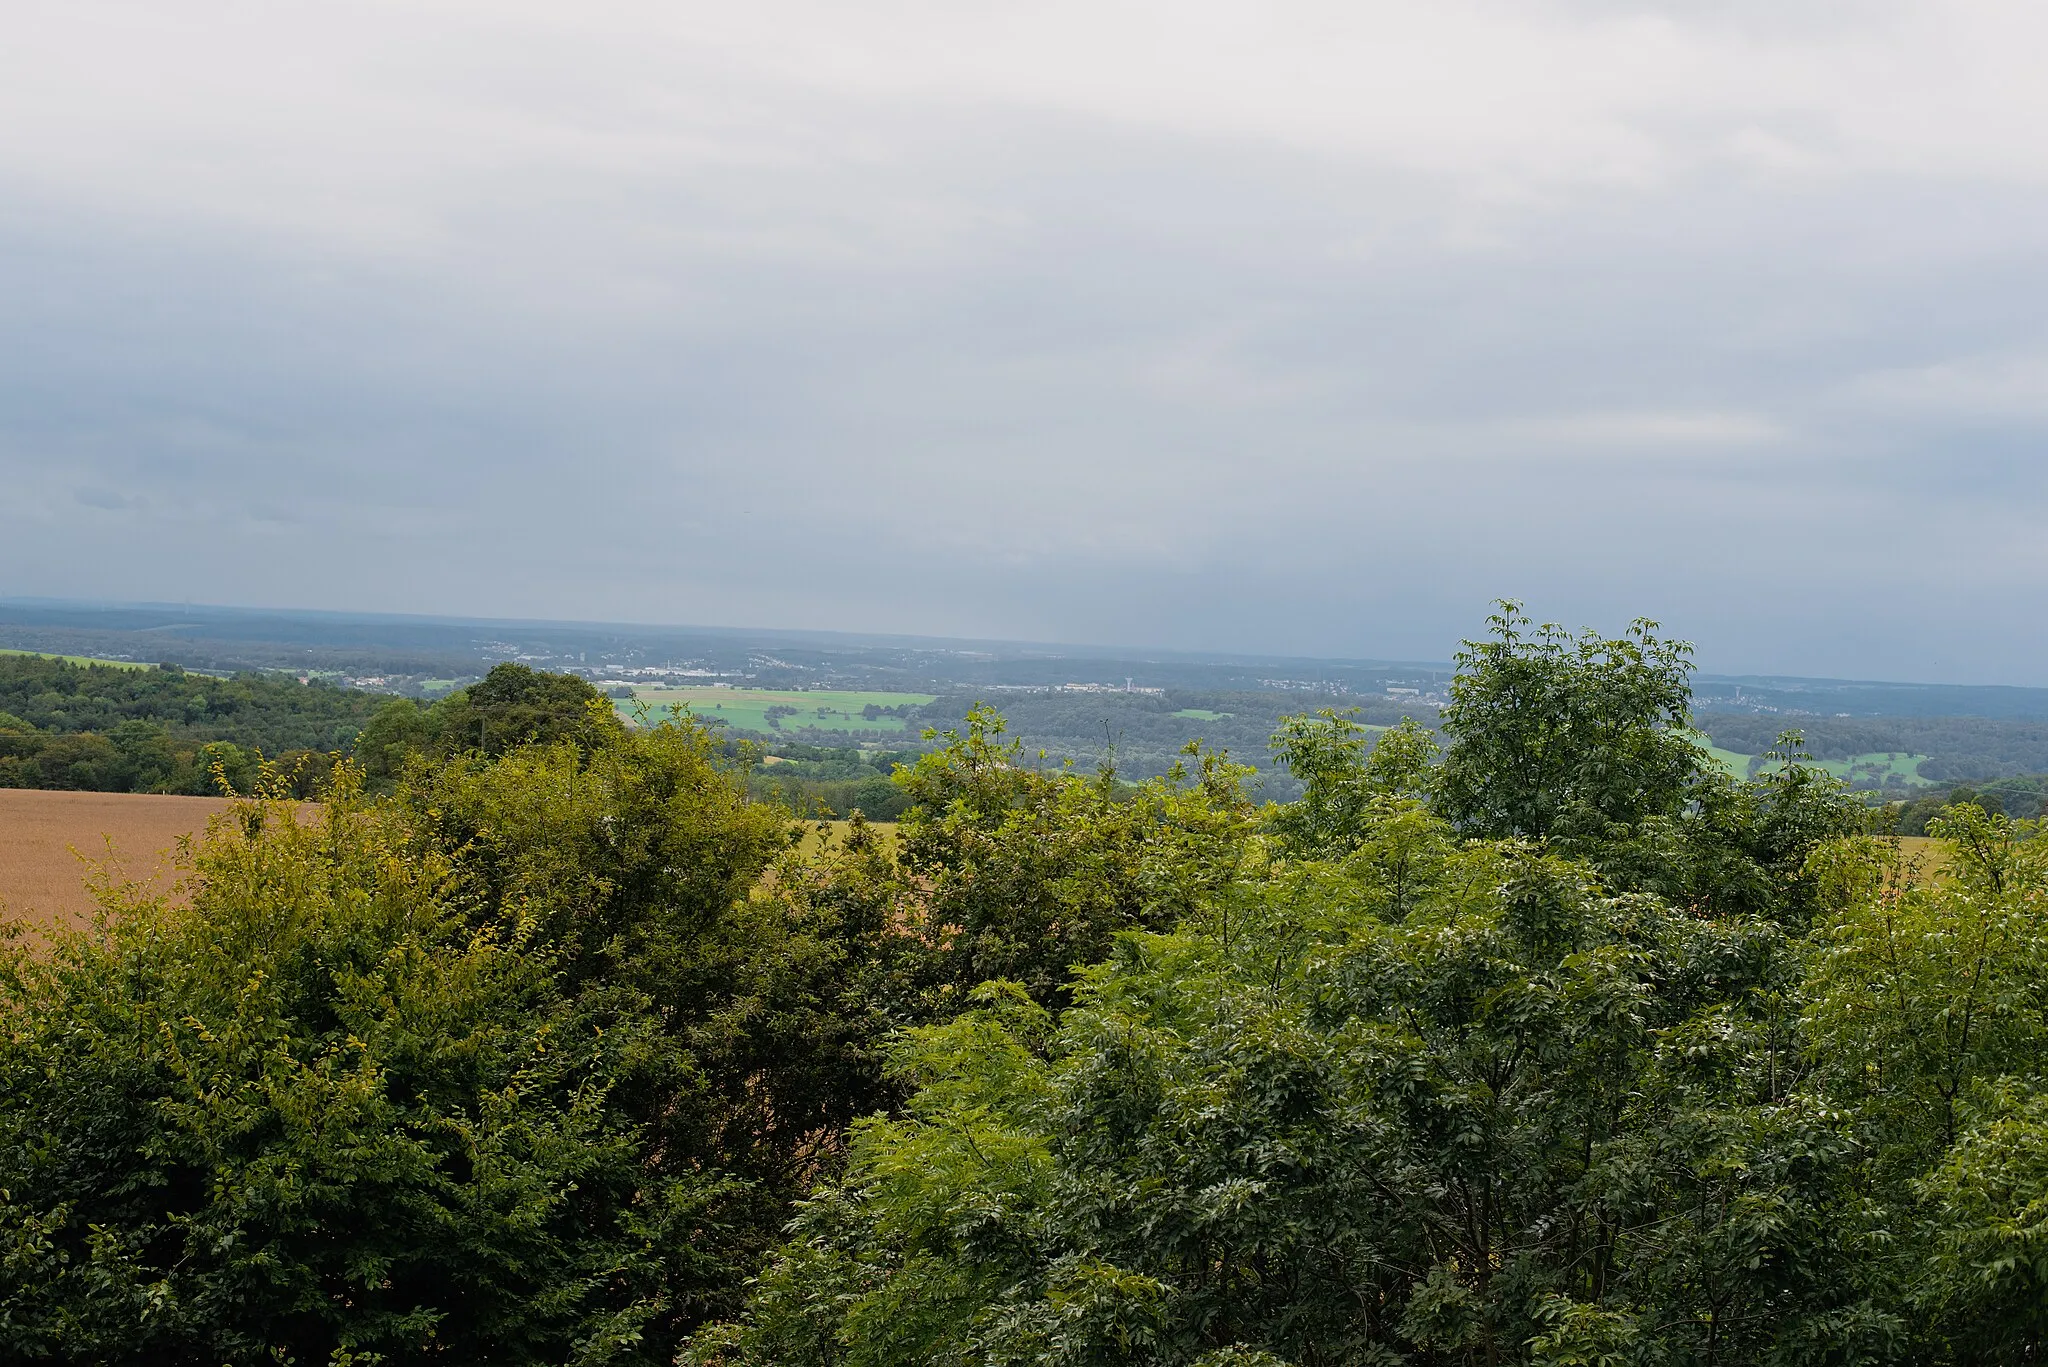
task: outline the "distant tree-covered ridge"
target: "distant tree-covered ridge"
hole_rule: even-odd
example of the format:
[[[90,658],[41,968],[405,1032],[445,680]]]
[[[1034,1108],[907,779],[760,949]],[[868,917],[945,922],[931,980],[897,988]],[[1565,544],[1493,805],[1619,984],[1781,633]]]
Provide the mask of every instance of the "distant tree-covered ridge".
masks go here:
[[[1085,770],[1113,756],[1119,771],[1135,779],[1166,773],[1187,741],[1195,738],[1253,762],[1264,760],[1266,739],[1285,717],[1319,700],[1285,692],[1174,692],[1158,695],[1055,692],[947,695],[921,709],[915,721],[942,729],[958,724],[978,700],[998,704],[1028,755],[1043,749],[1052,761],[1072,760]],[[1785,729],[1800,729],[1807,753],[1826,762],[1873,756],[1922,756],[1911,768],[1919,786],[1985,782],[2004,777],[2048,773],[2048,722],[1976,717],[1843,717],[1742,713],[1706,710],[1693,713],[1693,727],[1717,746],[1760,763]],[[1406,717],[1434,727],[1438,709],[1413,697],[1346,694],[1320,700],[1356,710],[1358,721],[1372,726],[1392,726]],[[1268,796],[1289,801],[1301,789],[1284,767],[1259,765],[1258,781]],[[1852,774],[1856,787],[1873,782]]]
[[[1977,717],[1842,717],[1784,716],[1704,711],[1695,715],[1695,726],[1723,749],[1751,755],[1763,754],[1778,732],[1792,726],[1801,730],[1807,750],[1818,760],[1840,760],[1862,755],[1894,753],[1928,756],[1918,767],[1919,777],[1931,783],[1974,781],[2048,772],[2048,723]]]
[[[218,776],[246,788],[259,756],[286,757],[303,775],[324,774],[335,755],[345,753],[381,700],[370,694],[277,676],[245,674],[224,678],[188,673],[174,666],[146,669],[80,664],[34,656],[0,655],[0,786],[148,792],[216,793]]]

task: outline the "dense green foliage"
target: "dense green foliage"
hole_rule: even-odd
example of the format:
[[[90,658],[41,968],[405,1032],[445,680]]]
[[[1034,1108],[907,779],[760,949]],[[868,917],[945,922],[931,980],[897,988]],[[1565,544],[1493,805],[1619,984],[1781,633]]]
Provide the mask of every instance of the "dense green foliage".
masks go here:
[[[700,1343],[702,1360],[783,1363],[1230,1361],[1233,1348],[1306,1364],[1372,1361],[1552,1360],[1654,1338],[1655,1360],[1750,1362],[1780,1349],[1815,1360],[1882,1354],[1902,1331],[1860,1283],[1827,1220],[1846,1187],[1854,1145],[1822,1103],[1783,1095],[1798,1060],[1783,1009],[1784,941],[1766,922],[1706,922],[1639,899],[1602,898],[1578,869],[1512,846],[1459,847],[1439,823],[1405,857],[1429,863],[1397,920],[1386,884],[1331,867],[1234,909],[1236,924],[1133,937],[1087,978],[1079,1005],[1055,1021],[1027,1002],[987,992],[983,1011],[911,1037],[896,1064],[921,1084],[906,1116],[861,1125],[850,1178],[814,1198],[756,1296],[753,1321]]]
[[[898,780],[913,802],[900,829],[902,880],[916,907],[914,930],[926,941],[936,977],[955,1002],[979,982],[999,978],[1021,985],[1037,1002],[1064,1002],[1071,969],[1108,953],[1115,935],[1136,927],[1165,928],[1194,911],[1213,889],[1229,880],[1254,832],[1253,809],[1240,790],[1243,770],[1190,746],[1194,766],[1127,790],[1108,769],[1089,779],[1021,763],[1017,743],[1004,743],[1004,721],[990,709],[974,709],[964,730],[946,733],[946,745],[903,771]]]
[[[1464,663],[1442,767],[1417,729],[1376,754],[1342,714],[1293,721],[1274,742],[1306,788],[1168,930],[1125,932],[1058,1013],[1012,986],[982,988],[975,1012],[905,1034],[892,1055],[899,1078],[918,1087],[903,1110],[857,1126],[845,1175],[811,1198],[740,1321],[698,1336],[701,1363],[1704,1363],[2030,1360],[2038,1351],[2035,1204],[2048,1199],[2039,1106],[2048,881],[2024,829],[1964,807],[1941,828],[1958,846],[1955,878],[1918,886],[1884,844],[1849,836],[1860,814],[1825,777],[1780,753],[1757,783],[1732,783],[1685,738],[1683,656],[1642,625],[1619,642],[1532,632],[1506,613]],[[1899,944],[1901,904],[1918,911],[1911,955]]]
[[[412,846],[401,827],[339,795],[320,826],[297,826],[291,804],[265,804],[219,826],[198,855],[199,891],[190,909],[121,902],[100,935],[61,938],[45,955],[15,951],[5,965],[5,1050],[0,1052],[0,1187],[6,1203],[0,1350],[10,1361],[346,1361],[415,1356],[431,1345],[464,1360],[562,1362],[577,1345],[598,1346],[648,1318],[660,1213],[691,1193],[648,1185],[631,1130],[607,1102],[646,1028],[634,1015],[592,1013],[562,994],[541,955],[502,926],[471,921],[448,863]]]
[[[857,811],[871,821],[895,822],[909,809],[911,798],[893,779],[897,765],[914,763],[921,752],[827,747],[779,742],[760,764],[750,780],[750,791],[759,800],[777,802],[799,815],[843,819]]]
[[[249,673],[226,679],[188,673],[175,667],[140,669],[78,664],[31,656],[0,655],[0,787],[211,794],[223,780],[245,792],[261,756],[283,757],[305,792],[324,774],[378,705],[372,695]]]
[[[1440,737],[1412,723],[1375,735],[1342,710],[1286,719],[1269,743],[1302,797],[1259,807],[1248,768],[1196,745],[1147,781],[1031,760],[986,708],[891,765],[901,826],[820,838],[749,792],[753,756],[683,718],[632,729],[586,690],[510,667],[456,702],[379,716],[380,799],[345,769],[317,826],[275,801],[224,818],[197,853],[189,908],[110,888],[102,927],[13,952],[0,979],[0,1351],[19,1361],[487,1361],[856,1364],[1982,1364],[2040,1360],[2048,1319],[2048,841],[1982,804],[1944,809],[1938,874],[1858,830],[1866,814],[1786,738],[1752,781],[1731,780],[1691,740],[1686,651],[1641,622],[1618,640],[1531,627],[1509,606],[1463,658]]]
[[[617,723],[603,694],[587,682],[573,676],[536,671],[524,665],[509,662],[495,666],[484,679],[428,705],[409,699],[392,699],[377,709],[355,739],[355,752],[376,787],[394,781],[411,755],[441,760],[471,752],[492,758],[523,746],[567,740],[588,745]]]

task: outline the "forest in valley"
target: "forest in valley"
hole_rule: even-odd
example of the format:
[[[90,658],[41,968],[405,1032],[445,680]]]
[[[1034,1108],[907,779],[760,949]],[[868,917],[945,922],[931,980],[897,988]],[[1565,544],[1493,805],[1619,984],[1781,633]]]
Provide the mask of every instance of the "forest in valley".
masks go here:
[[[1981,1364],[2037,1361],[2048,1328],[2048,841],[1992,803],[1944,805],[1913,854],[1787,734],[1746,779],[1712,761],[1691,726],[1691,653],[1644,622],[1613,638],[1534,625],[1507,604],[1462,655],[1434,729],[1310,708],[1280,720],[1269,747],[1299,791],[1286,803],[1255,795],[1250,766],[1195,741],[1157,778],[1038,762],[981,706],[890,769],[901,821],[886,836],[860,816],[822,832],[751,792],[758,755],[680,714],[632,727],[585,681],[510,665],[445,703],[382,702],[308,807],[274,761],[192,852],[185,900],[111,882],[94,928],[12,940],[0,965],[0,1356],[25,1362],[905,1364]]]

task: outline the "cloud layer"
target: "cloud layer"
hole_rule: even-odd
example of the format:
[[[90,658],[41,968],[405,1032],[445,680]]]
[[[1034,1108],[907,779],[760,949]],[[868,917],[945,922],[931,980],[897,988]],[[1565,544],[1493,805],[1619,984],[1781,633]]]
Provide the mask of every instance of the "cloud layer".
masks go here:
[[[2038,449],[2048,422],[2048,87],[2034,78],[2048,12],[2016,4],[1369,4],[676,4],[109,5],[23,6],[0,59],[0,592],[970,634],[1305,653],[1442,657],[1503,593],[1571,622],[1658,615],[1720,669],[2040,683],[2048,645],[2023,627],[2048,607]]]

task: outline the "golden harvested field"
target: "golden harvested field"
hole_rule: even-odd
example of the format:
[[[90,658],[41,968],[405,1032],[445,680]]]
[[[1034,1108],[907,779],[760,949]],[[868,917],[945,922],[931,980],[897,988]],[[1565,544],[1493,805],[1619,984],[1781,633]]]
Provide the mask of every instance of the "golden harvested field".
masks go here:
[[[209,818],[231,805],[223,798],[0,789],[0,918],[34,924],[87,924],[95,907],[85,885],[89,871],[109,859],[109,840],[119,875],[165,890],[174,882],[173,859],[179,837],[202,834]],[[869,823],[889,848],[896,839],[895,823]],[[813,851],[820,845],[816,823],[805,823],[804,847]],[[843,839],[847,822],[829,822],[836,836]]]
[[[806,853],[814,853],[821,849],[823,842],[818,828],[821,824],[829,828],[831,838],[843,841],[851,824],[842,819],[821,823],[813,821],[803,823],[804,831],[800,848]],[[897,842],[897,822],[868,822],[869,829],[878,836],[883,849],[894,852]]]
[[[1909,861],[1917,861],[1923,875],[1931,877],[1939,874],[1948,861],[1948,853],[1942,843],[1930,837],[1897,837],[1901,852]]]
[[[226,798],[0,789],[0,916],[33,924],[85,924],[94,908],[84,882],[90,865],[104,864],[111,855],[120,876],[167,889],[171,884],[173,855],[179,838],[202,833],[209,818],[230,806]]]

